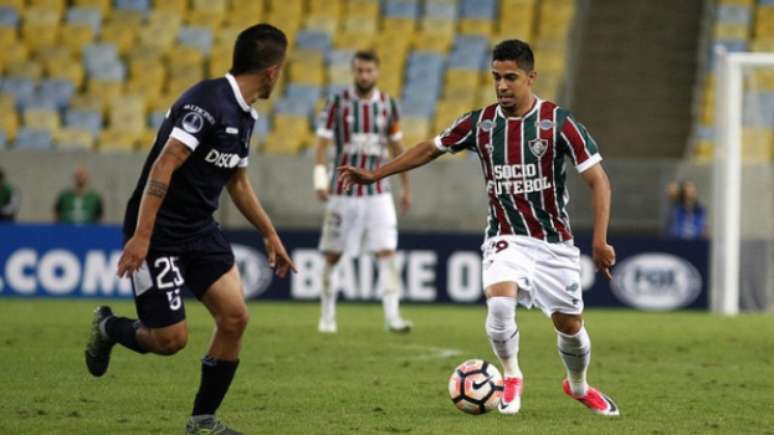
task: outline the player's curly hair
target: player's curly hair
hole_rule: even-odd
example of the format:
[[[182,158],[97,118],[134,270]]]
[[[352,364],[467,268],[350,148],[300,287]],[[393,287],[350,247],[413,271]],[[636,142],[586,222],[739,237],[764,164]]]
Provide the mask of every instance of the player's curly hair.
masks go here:
[[[242,31],[237,38],[234,46],[232,66],[229,72],[234,75],[256,72],[278,64],[284,59],[288,43],[286,36],[281,30],[269,24],[257,24]]]
[[[534,55],[532,49],[527,43],[517,39],[511,39],[509,40],[505,40],[496,45],[492,53],[492,61],[514,61],[522,70],[529,72],[534,68]]]

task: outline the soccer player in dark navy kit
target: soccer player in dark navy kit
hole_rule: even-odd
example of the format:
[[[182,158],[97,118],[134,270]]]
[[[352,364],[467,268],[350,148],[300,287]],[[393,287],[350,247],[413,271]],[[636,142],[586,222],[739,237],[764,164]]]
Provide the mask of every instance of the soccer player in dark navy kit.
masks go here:
[[[226,393],[237,369],[241,340],[248,318],[240,277],[231,248],[212,216],[224,186],[241,212],[263,236],[269,261],[278,276],[283,277],[294,267],[276,231],[252,189],[247,172],[250,137],[257,115],[250,104],[260,98],[268,98],[278,78],[285,59],[287,39],[281,31],[266,23],[245,29],[238,37],[234,48],[232,68],[224,78],[202,81],[185,92],[169,110],[145,164],[136,189],[128,203],[124,225],[125,246],[118,265],[118,275],[131,278],[139,320],[115,316],[108,306],[98,307],[94,316],[90,340],[86,349],[86,363],[91,375],[101,376],[107,371],[112,346],[118,343],[138,353],[175,354],[187,344],[187,329],[181,291],[188,288],[208,309],[217,323],[214,335],[202,363],[201,382],[186,429],[188,434],[239,434],[215,419],[215,413]]]

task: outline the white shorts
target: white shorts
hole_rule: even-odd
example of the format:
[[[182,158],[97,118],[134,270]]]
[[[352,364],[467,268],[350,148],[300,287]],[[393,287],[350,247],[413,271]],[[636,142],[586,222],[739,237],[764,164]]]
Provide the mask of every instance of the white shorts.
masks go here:
[[[549,316],[556,311],[566,314],[581,314],[584,307],[580,275],[580,251],[571,241],[560,243],[550,243],[524,236],[501,236],[488,239],[482,246],[483,255],[482,276],[484,289],[499,282],[514,282],[518,287],[517,302],[527,308],[536,306]]]
[[[319,246],[319,251],[345,254],[349,256],[357,256],[364,252],[373,253],[381,251],[395,251],[397,247],[397,218],[392,196],[388,192],[376,195],[360,197],[354,197],[334,195],[328,199]]]

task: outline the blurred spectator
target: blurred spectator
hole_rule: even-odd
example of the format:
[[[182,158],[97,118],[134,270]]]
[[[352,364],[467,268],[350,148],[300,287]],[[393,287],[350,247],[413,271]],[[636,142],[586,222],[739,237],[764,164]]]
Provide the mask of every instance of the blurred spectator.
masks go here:
[[[91,224],[100,222],[103,216],[103,209],[102,200],[100,194],[93,190],[89,189],[89,175],[85,168],[79,167],[74,174],[74,188],[65,190],[59,194],[54,207],[55,220],[60,223],[81,224]]]
[[[704,208],[698,201],[696,185],[690,181],[685,181],[680,183],[672,183],[667,189],[667,194],[669,197],[671,206],[669,212],[669,216],[667,224],[667,231],[669,236],[684,239],[698,239],[706,236],[706,213]]]
[[[0,167],[0,222],[7,222],[14,221],[19,207],[19,196],[17,190],[10,183],[6,182],[4,171]]]

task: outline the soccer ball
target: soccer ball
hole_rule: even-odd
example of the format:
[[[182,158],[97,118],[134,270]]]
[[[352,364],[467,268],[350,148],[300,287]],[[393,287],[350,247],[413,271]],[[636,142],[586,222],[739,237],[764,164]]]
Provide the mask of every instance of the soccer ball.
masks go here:
[[[448,387],[450,398],[457,408],[464,412],[472,414],[481,414],[493,410],[497,405],[503,390],[503,384],[501,375],[497,368],[489,362],[479,359],[470,359],[457,366],[449,379]]]

